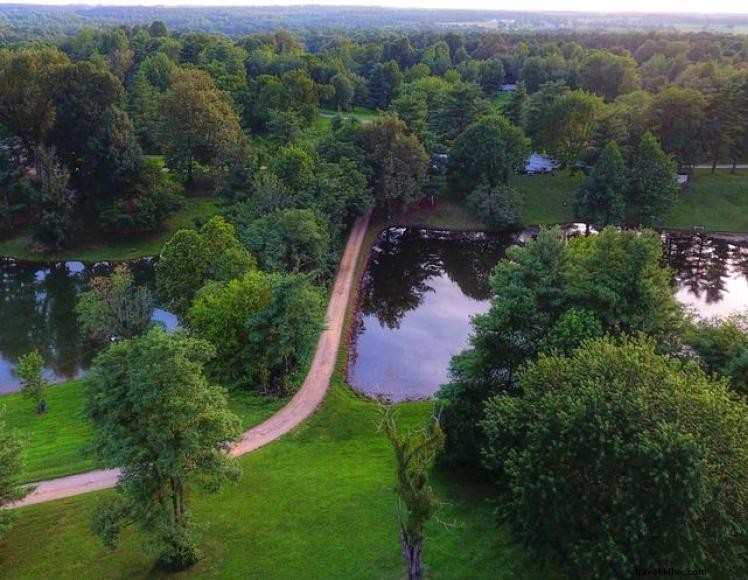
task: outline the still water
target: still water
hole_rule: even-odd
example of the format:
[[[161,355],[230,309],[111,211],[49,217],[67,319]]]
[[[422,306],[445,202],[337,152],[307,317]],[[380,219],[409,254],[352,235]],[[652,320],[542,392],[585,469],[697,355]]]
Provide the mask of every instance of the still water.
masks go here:
[[[490,303],[489,279],[492,269],[510,245],[520,243],[537,234],[537,230],[526,230],[515,234],[457,233],[409,228],[392,228],[381,233],[373,248],[368,268],[362,282],[361,301],[349,368],[349,380],[354,387],[370,395],[396,400],[429,397],[447,380],[450,358],[467,346],[471,329],[470,316],[488,311]],[[663,234],[663,260],[673,268],[678,300],[702,317],[721,316],[748,308],[748,236],[729,236],[668,232]],[[565,228],[566,234],[575,235],[583,231],[577,224]]]
[[[88,367],[95,352],[80,334],[74,309],[79,295],[86,290],[88,282],[93,276],[110,274],[113,265],[108,263],[63,262],[44,264],[22,262],[0,257],[0,394],[19,389],[19,383],[13,372],[19,357],[37,347],[44,358],[47,376],[54,381],[70,379],[80,375]],[[153,260],[145,259],[130,263],[136,284],[153,286]],[[176,326],[176,317],[162,309],[156,309],[153,318],[170,329]]]

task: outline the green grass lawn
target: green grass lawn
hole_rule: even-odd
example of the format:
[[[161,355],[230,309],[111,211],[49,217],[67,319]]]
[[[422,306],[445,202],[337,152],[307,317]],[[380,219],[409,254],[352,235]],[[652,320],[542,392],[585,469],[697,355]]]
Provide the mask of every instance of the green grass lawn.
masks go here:
[[[363,123],[367,123],[381,116],[380,112],[375,110],[358,106],[351,111],[340,113],[345,118],[356,118]],[[333,117],[337,115],[338,111],[331,109],[322,108],[314,126],[315,129],[324,129],[330,126]]]
[[[177,576],[198,578],[388,578],[403,578],[394,507],[394,464],[392,451],[382,434],[377,432],[377,405],[357,397],[337,379],[320,411],[293,433],[264,448],[238,459],[244,474],[236,486],[226,488],[220,495],[195,494],[194,512],[203,558],[195,567]],[[153,578],[161,575],[152,568],[154,557],[142,549],[137,530],[128,529],[118,550],[110,553],[90,533],[90,516],[98,499],[112,491],[71,498],[18,510],[16,525],[0,546],[3,578]],[[554,578],[553,570],[543,569],[525,551],[510,542],[506,531],[498,526],[486,489],[473,483],[438,474],[434,486],[445,504],[430,526],[424,556],[429,578]],[[429,402],[399,404],[399,419],[410,425],[425,423],[432,409]]]
[[[509,183],[518,191],[523,202],[523,218],[525,223],[529,225],[569,223],[574,221],[573,204],[575,194],[585,177],[580,173],[574,176],[564,172],[558,172],[554,175],[522,175],[514,176]]]
[[[46,399],[50,408],[45,415],[38,415],[32,402],[18,394],[0,396],[0,406],[4,406],[6,410],[4,418],[9,428],[16,430],[26,442],[24,481],[37,481],[86,471],[96,467],[94,460],[84,455],[84,449],[91,436],[91,430],[82,414],[83,402],[82,381],[76,380],[48,388]],[[248,392],[233,392],[230,397],[230,408],[240,417],[244,430],[257,425],[280,408],[287,400],[262,397]]]
[[[748,232],[748,170],[739,170],[733,175],[727,170],[719,170],[713,175],[707,169],[697,169],[690,178],[688,186],[681,191],[680,198],[665,226],[676,229],[691,229],[695,226],[703,226],[707,231]]]
[[[0,255],[26,260],[39,261],[76,260],[85,261],[126,260],[159,254],[162,246],[171,236],[178,229],[195,227],[195,219],[207,220],[218,212],[216,199],[209,197],[187,197],[183,208],[168,219],[158,231],[124,236],[116,236],[92,239],[82,233],[67,250],[57,252],[40,254],[34,251],[29,231],[23,232],[14,237],[0,240]]]

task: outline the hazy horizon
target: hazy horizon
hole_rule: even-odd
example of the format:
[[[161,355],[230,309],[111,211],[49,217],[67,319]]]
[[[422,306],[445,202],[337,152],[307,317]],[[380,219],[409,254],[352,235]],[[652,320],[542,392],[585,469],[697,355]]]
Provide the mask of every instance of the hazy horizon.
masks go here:
[[[85,5],[94,6],[131,6],[198,7],[211,8],[241,6],[349,6],[368,7],[452,10],[465,10],[527,12],[576,12],[599,13],[690,14],[717,15],[748,14],[748,3],[743,0],[720,0],[714,3],[706,3],[701,0],[608,0],[602,8],[598,0],[526,0],[520,9],[510,2],[496,2],[492,0],[402,0],[349,0],[345,1],[333,0],[221,0],[215,3],[210,3],[203,0],[88,0],[71,2],[67,0],[16,0],[12,2],[0,2],[0,5],[32,5],[65,6]]]

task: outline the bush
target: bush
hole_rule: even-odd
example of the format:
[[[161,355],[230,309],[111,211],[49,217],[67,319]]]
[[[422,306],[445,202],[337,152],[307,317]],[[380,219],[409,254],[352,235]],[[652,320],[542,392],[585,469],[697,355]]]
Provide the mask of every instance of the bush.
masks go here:
[[[485,220],[489,228],[496,230],[518,229],[523,226],[521,206],[521,200],[515,189],[505,186],[490,187],[483,185],[476,189],[468,196],[467,201],[468,206],[472,211]]]

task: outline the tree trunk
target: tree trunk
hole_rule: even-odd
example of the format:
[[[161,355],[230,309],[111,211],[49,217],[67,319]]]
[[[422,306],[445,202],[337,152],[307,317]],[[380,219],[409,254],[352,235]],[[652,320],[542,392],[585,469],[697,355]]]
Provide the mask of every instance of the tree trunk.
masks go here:
[[[403,551],[403,555],[406,563],[407,575],[408,580],[421,580],[422,576],[421,556],[422,550],[422,541],[412,542],[405,529],[401,527],[401,543]]]
[[[418,542],[414,544],[406,544],[404,541],[403,548],[403,552],[406,563],[407,575],[408,580],[421,580],[422,576],[421,556],[422,548],[422,543]]]
[[[733,162],[731,170],[731,174],[735,174],[737,166],[737,157],[733,159]]]
[[[712,164],[711,173],[714,174],[716,173],[717,160],[718,159],[714,158]]]

